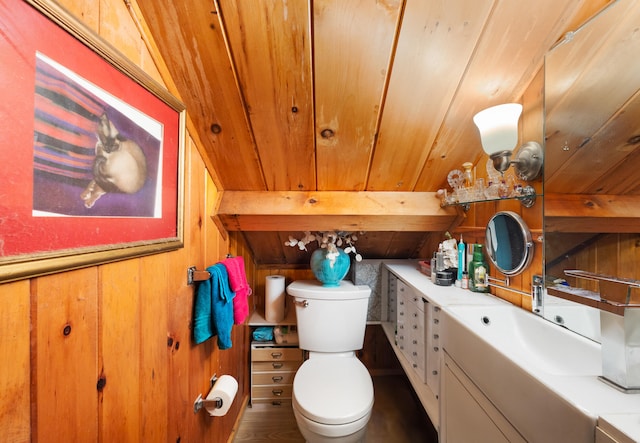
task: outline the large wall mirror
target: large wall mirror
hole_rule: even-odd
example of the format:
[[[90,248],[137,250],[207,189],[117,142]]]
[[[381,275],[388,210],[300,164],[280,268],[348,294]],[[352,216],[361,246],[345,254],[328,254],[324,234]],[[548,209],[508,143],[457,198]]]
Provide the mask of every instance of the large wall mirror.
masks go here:
[[[544,200],[545,285],[561,285],[578,293],[599,292],[598,281],[571,277],[564,272],[571,269],[629,279],[640,279],[640,63],[637,58],[640,53],[640,2],[633,0],[619,0],[611,4],[578,30],[570,34],[548,53],[545,62],[545,142]],[[544,314],[546,318],[597,340],[599,336],[599,311],[548,295],[545,299]]]

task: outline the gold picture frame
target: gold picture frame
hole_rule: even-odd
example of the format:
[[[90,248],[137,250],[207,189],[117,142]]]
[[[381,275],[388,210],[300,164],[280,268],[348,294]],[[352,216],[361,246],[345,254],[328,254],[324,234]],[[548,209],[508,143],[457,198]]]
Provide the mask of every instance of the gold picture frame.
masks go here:
[[[57,4],[47,0],[10,0],[15,4],[0,13],[0,58],[3,64],[0,81],[3,86],[0,114],[8,118],[0,126],[0,211],[0,283],[177,249],[183,246],[185,106],[164,88],[95,33]]]

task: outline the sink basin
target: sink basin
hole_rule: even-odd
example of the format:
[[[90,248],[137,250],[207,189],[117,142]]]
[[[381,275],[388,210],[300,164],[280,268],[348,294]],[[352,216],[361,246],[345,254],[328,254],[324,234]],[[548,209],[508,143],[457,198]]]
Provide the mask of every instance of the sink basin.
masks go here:
[[[602,371],[600,349],[599,345],[564,328],[552,324],[536,315],[512,305],[501,305],[499,306],[454,306],[448,308],[449,312],[466,327],[513,360],[535,375],[542,373],[562,375],[600,375]]]
[[[544,314],[545,318],[595,341],[601,343],[600,309],[567,301],[547,294],[545,297]]]
[[[443,309],[443,345],[446,352],[527,441],[562,442],[593,442],[597,417],[567,399],[557,388],[578,378],[596,379],[601,373],[600,345],[522,309],[505,303],[487,306],[449,306]]]

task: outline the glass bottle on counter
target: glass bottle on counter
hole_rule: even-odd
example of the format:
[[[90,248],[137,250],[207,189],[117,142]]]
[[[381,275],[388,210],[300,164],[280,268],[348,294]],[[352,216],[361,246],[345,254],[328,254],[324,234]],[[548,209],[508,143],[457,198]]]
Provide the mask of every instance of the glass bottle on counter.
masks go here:
[[[489,268],[483,253],[483,246],[479,244],[475,244],[473,248],[473,260],[468,264],[469,284],[469,289],[474,292],[480,292],[485,293],[489,292],[489,286],[488,282],[489,272]]]

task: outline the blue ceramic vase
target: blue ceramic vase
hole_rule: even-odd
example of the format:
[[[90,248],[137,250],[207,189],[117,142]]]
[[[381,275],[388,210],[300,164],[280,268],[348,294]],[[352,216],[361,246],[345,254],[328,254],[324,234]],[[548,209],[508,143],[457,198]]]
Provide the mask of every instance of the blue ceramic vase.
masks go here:
[[[350,266],[350,260],[349,255],[345,253],[342,249],[336,247],[330,248],[318,248],[311,254],[310,265],[311,269],[317,279],[326,287],[338,287],[340,282],[348,273]]]

